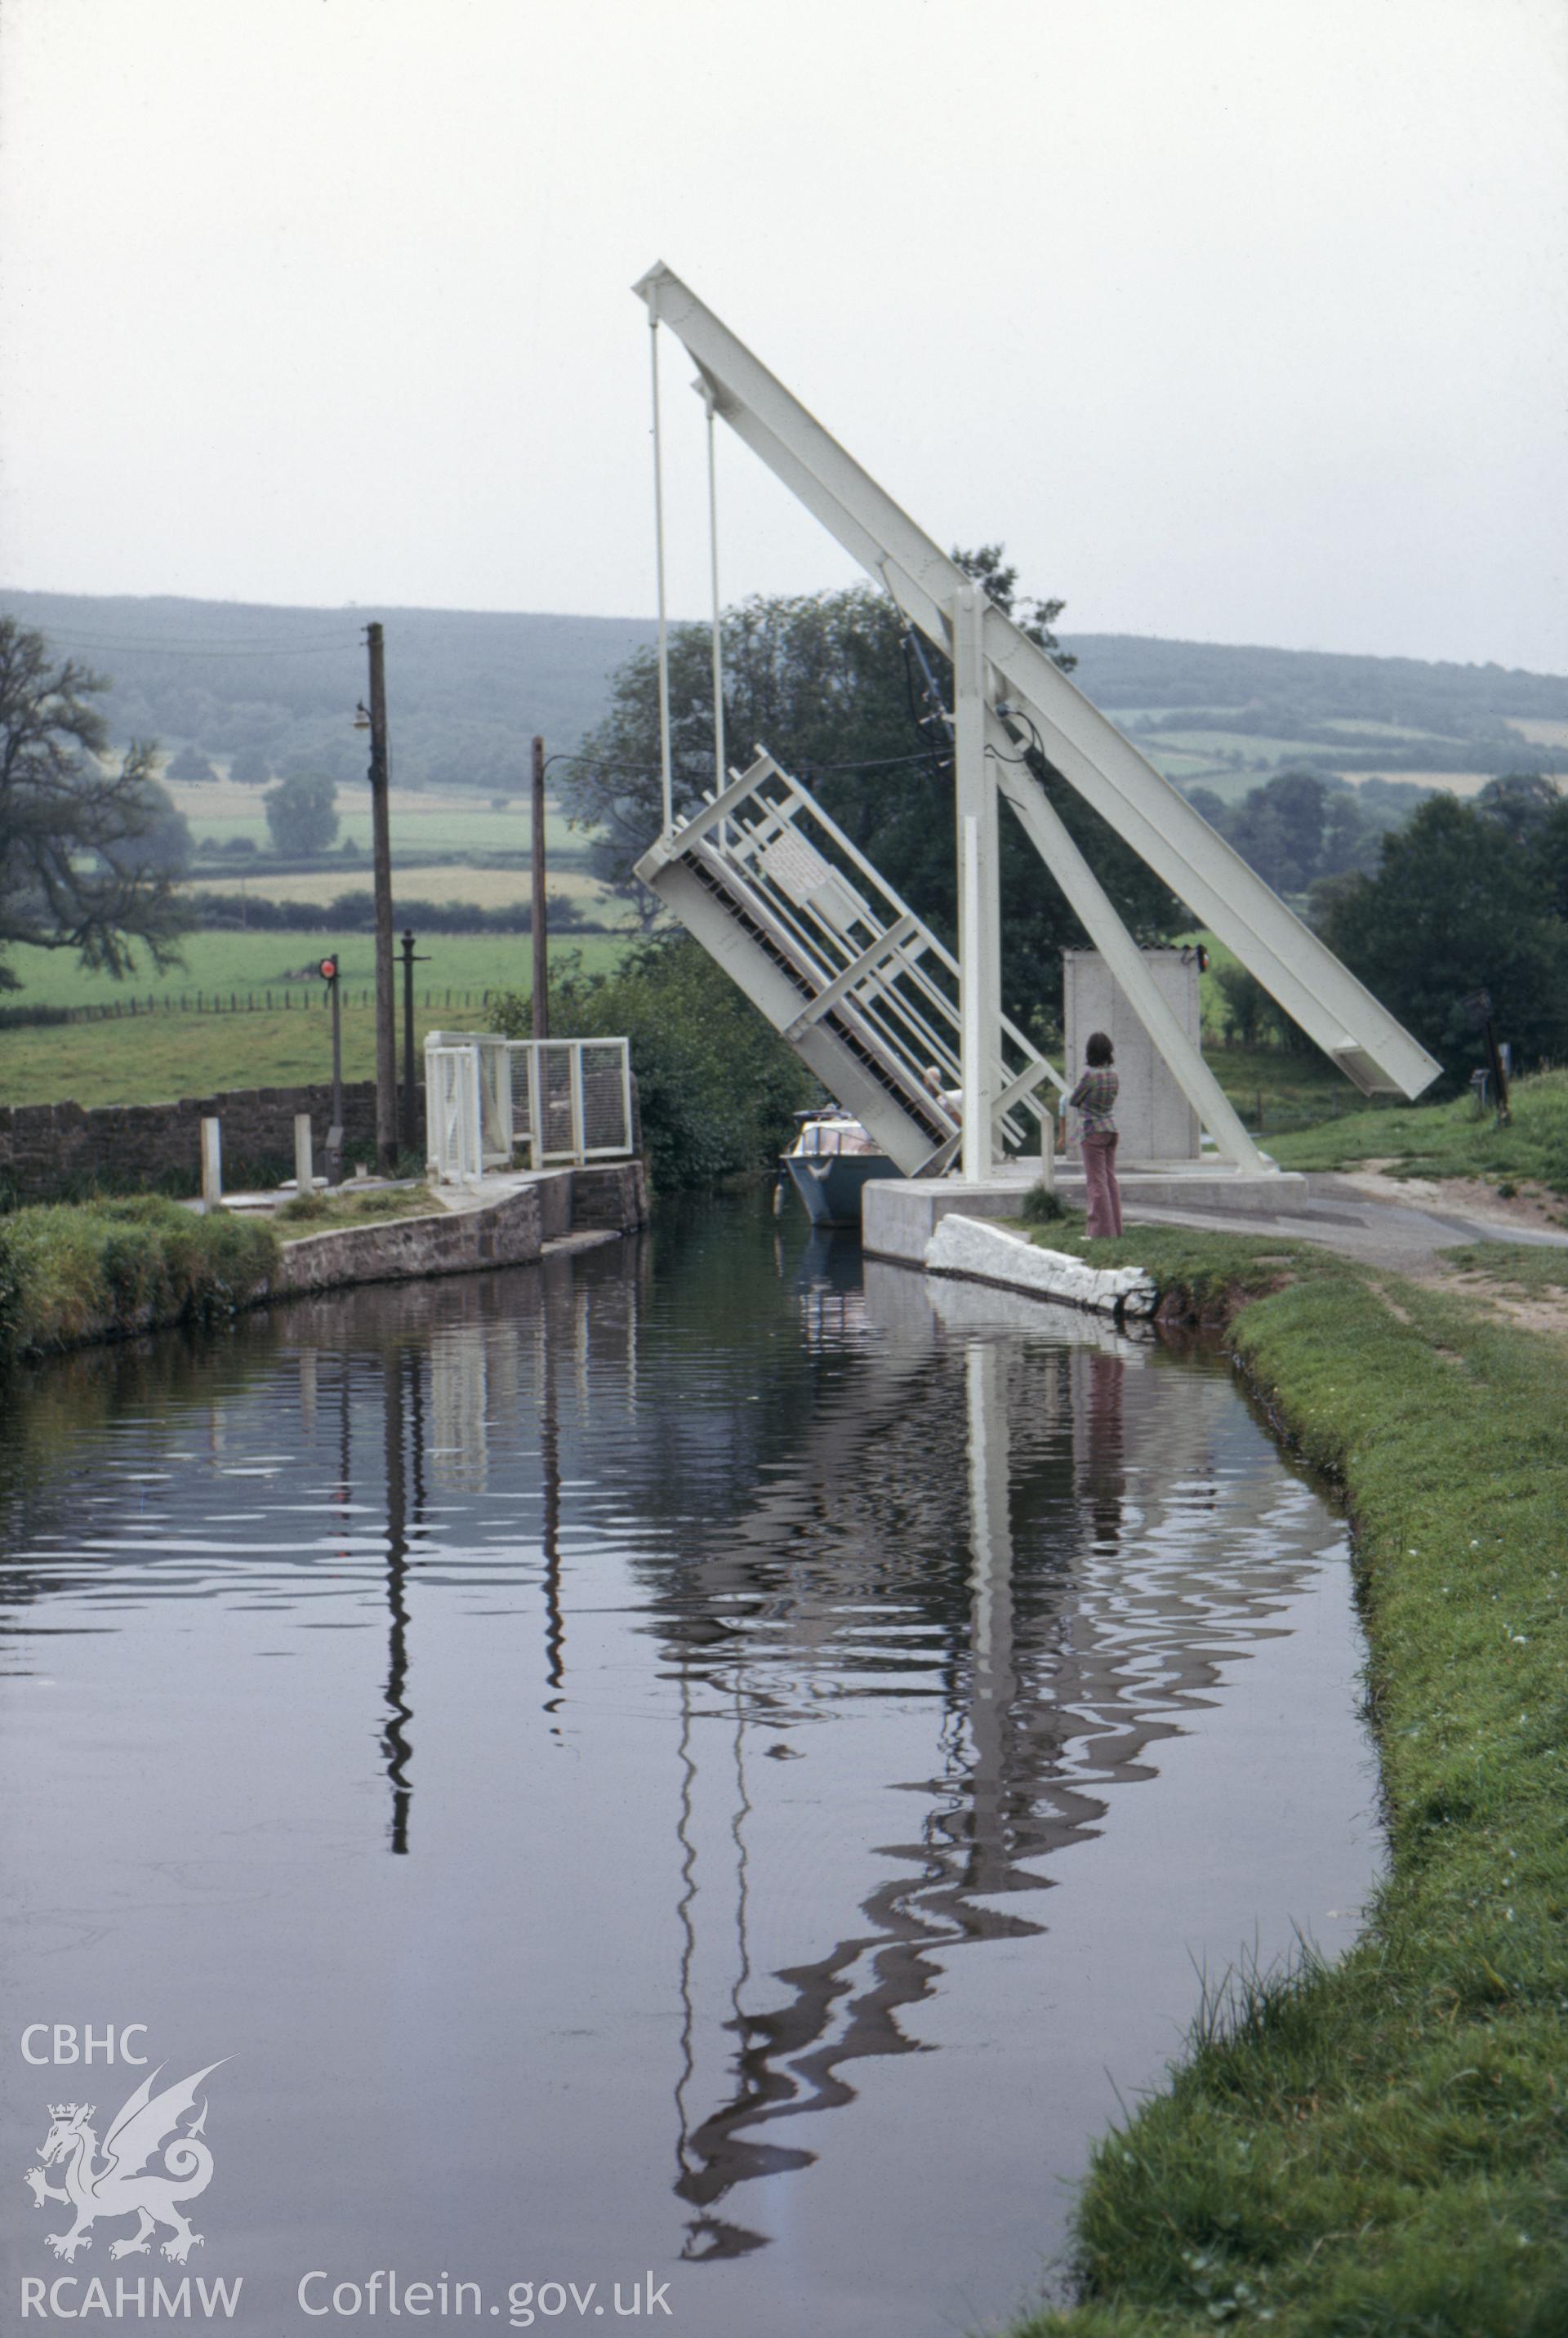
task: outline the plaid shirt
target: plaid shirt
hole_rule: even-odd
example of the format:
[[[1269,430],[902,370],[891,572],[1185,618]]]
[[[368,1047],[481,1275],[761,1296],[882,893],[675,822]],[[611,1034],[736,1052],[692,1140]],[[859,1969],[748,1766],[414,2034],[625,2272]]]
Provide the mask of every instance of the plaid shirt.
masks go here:
[[[1113,1106],[1119,1091],[1119,1079],[1115,1071],[1108,1066],[1087,1069],[1067,1100],[1069,1106],[1082,1112],[1082,1134],[1109,1134],[1114,1132]]]

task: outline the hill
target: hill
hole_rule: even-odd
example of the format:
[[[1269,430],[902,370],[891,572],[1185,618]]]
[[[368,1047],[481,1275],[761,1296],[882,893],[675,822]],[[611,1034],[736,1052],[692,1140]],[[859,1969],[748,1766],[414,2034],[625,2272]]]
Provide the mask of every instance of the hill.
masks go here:
[[[1451,782],[1518,770],[1568,772],[1568,678],[1483,665],[1181,642],[1154,637],[1087,634],[1063,638],[1079,661],[1075,678],[1097,703],[1112,713],[1171,779],[1233,792],[1263,773],[1301,764],[1346,777],[1415,775]]]
[[[251,748],[274,773],[305,763],[343,780],[361,777],[366,757],[352,718],[368,685],[361,629],[371,615],[386,624],[389,719],[397,779],[406,785],[455,786],[493,796],[525,787],[531,736],[543,733],[552,752],[572,749],[603,711],[609,678],[632,650],[655,636],[650,620],[402,609],[323,609],[169,598],[103,597],[0,590],[0,609],[44,634],[53,645],[113,679],[103,707],[116,741],[152,736],[170,749],[191,745],[220,765]]]
[[[387,608],[368,612],[169,598],[108,597],[0,590],[0,608],[44,633],[53,644],[113,678],[104,705],[116,740],[152,735],[172,751],[190,745],[220,767],[250,751],[255,777],[306,763],[347,781],[362,776],[365,754],[351,722],[367,683],[361,630],[368,613],[385,621],[395,774],[403,787],[459,788],[485,798],[511,793],[525,783],[529,738],[543,732],[553,753],[571,750],[604,712],[610,676],[655,630],[649,619]],[[1568,771],[1568,678],[1500,668],[1104,634],[1063,637],[1079,660],[1076,678],[1175,781],[1233,797],[1269,772],[1299,763],[1348,776],[1414,776],[1458,786],[1511,768]]]

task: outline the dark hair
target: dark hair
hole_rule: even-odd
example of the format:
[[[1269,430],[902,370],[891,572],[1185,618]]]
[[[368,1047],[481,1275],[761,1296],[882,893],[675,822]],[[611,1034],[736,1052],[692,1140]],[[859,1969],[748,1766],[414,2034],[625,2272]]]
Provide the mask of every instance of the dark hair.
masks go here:
[[[1090,1034],[1085,1046],[1085,1059],[1089,1066],[1098,1068],[1113,1063],[1113,1048],[1111,1039],[1104,1032],[1097,1031]]]

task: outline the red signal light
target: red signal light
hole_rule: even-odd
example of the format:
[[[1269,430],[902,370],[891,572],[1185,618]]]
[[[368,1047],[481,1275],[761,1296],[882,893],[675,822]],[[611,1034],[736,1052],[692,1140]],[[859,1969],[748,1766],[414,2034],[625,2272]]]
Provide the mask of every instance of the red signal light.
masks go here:
[[[338,975],[338,963],[335,958],[328,957],[319,961],[318,971],[322,980],[329,982],[334,981]]]

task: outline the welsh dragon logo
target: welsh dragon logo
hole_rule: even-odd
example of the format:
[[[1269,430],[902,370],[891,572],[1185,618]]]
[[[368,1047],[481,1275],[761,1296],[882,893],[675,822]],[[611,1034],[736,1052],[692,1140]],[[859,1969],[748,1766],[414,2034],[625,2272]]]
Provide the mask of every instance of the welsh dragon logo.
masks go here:
[[[151,2092],[163,2065],[145,2078],[115,2117],[104,2138],[101,2160],[93,2105],[51,2105],[52,2126],[39,2153],[42,2164],[28,2170],[25,2179],[38,2207],[50,2199],[75,2208],[74,2223],[69,2230],[45,2236],[55,2255],[73,2262],[77,2250],[92,2246],[90,2228],[96,2221],[136,2215],[136,2233],[111,2244],[112,2259],[146,2253],[159,2226],[172,2227],[172,2236],[161,2245],[163,2256],[181,2264],[204,2236],[193,2231],[180,2205],[203,2192],[213,2175],[213,2156],[203,2137],[207,2110],[205,2100],[194,2123],[182,2130],[180,2123],[194,2109],[201,2083],[221,2064],[215,2063],[155,2095]],[[48,2183],[44,2170],[57,2163],[64,2173],[64,2188]],[[161,2153],[162,2167],[149,2168],[147,2163]]]

